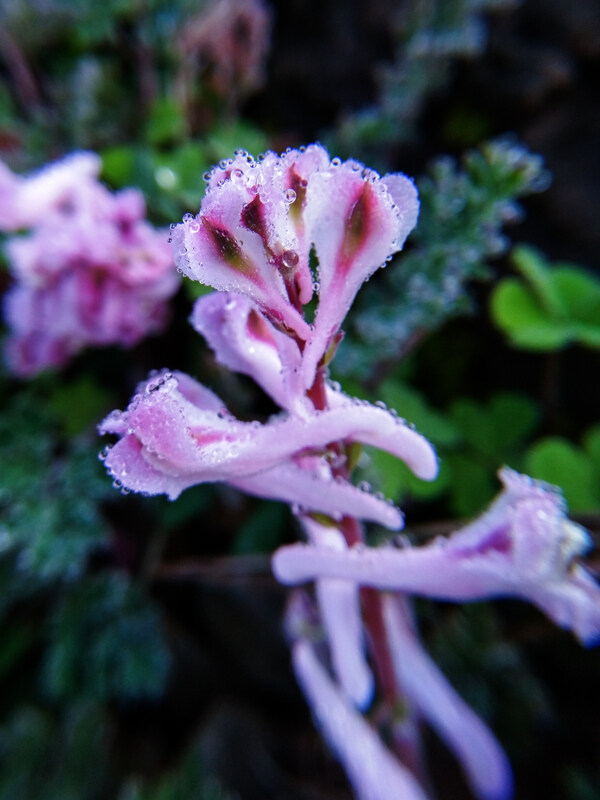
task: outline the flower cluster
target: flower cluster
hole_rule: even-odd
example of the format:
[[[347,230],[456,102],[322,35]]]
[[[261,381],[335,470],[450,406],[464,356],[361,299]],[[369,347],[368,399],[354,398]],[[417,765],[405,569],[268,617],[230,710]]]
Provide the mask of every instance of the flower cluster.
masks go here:
[[[145,203],[140,191],[132,189],[112,194],[97,179],[101,160],[92,153],[77,153],[26,178],[14,175],[0,163],[0,230],[8,233],[30,228],[28,234],[10,237],[5,248],[15,283],[5,297],[5,318],[11,330],[6,346],[6,356],[10,367],[18,375],[28,377],[46,368],[63,366],[76,352],[89,345],[103,346],[113,344],[132,346],[148,334],[159,331],[166,321],[167,302],[177,289],[178,280],[166,232],[154,229],[145,219]]]
[[[142,384],[126,411],[112,411],[99,428],[120,438],[102,454],[110,474],[124,489],[176,498],[187,486],[222,480],[248,493],[290,502],[308,542],[281,548],[272,559],[275,576],[286,585],[314,581],[314,600],[298,589],[292,597],[288,619],[295,671],[323,734],[345,768],[360,800],[424,800],[419,779],[418,721],[425,718],[454,751],[476,796],[489,800],[509,797],[512,775],[503,752],[488,728],[458,697],[419,643],[407,595],[463,601],[508,594],[526,598],[588,643],[600,634],[600,590],[584,569],[571,563],[588,545],[585,533],[567,520],[560,496],[555,491],[505,469],[505,493],[480,519],[453,536],[419,548],[367,547],[359,520],[371,520],[396,531],[403,523],[399,509],[350,482],[360,443],[381,448],[404,460],[419,477],[433,480],[437,471],[436,455],[428,441],[390,410],[348,397],[328,380],[328,366],[342,337],[341,324],[361,285],[400,248],[418,219],[418,199],[413,183],[400,173],[381,177],[355,161],[332,160],[317,144],[277,156],[271,152],[257,162],[243,151],[211,171],[201,211],[173,229],[172,238],[180,271],[218,290],[196,302],[191,321],[224,366],[252,377],[282,410],[264,423],[235,420],[217,395],[185,374],[161,371]],[[375,698],[391,712],[400,702],[407,712],[392,725],[389,750],[365,715]]]

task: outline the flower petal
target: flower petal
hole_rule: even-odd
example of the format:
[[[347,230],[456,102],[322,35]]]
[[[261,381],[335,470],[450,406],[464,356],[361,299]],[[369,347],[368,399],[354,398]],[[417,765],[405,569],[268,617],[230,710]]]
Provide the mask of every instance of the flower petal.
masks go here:
[[[405,599],[397,596],[388,595],[383,598],[383,610],[388,642],[394,670],[401,693],[414,705],[453,751],[463,766],[475,795],[485,800],[505,800],[512,795],[512,774],[506,755],[487,726],[457,694],[420,644],[408,618]]]
[[[240,295],[218,292],[199,298],[195,303],[191,321],[194,328],[205,337],[215,354],[217,361],[228,368],[252,377],[278,405],[289,410],[299,407],[299,399],[290,392],[288,377],[300,368],[300,352],[295,341],[278,330],[264,317],[258,307],[247,298]]]
[[[402,514],[395,506],[345,481],[335,480],[312,471],[304,469],[292,462],[286,462],[259,473],[230,480],[231,484],[242,491],[259,497],[287,502],[307,513],[312,511],[326,514],[337,520],[344,515],[375,522],[392,530],[399,530],[403,524]]]
[[[178,268],[189,277],[221,291],[244,294],[257,303],[271,318],[297,334],[302,340],[310,336],[309,326],[290,300],[285,280],[285,254],[295,252],[297,245],[291,226],[287,222],[287,205],[282,195],[269,204],[264,202],[257,188],[248,186],[248,175],[244,174],[235,182],[233,175],[207,192],[197,217],[189,215],[172,230],[172,239]],[[255,164],[256,179],[260,179],[260,166]],[[271,242],[273,229],[278,241]]]
[[[126,412],[128,430],[135,435],[144,447],[144,456],[152,466],[168,475],[196,482],[226,480],[230,481],[268,470],[308,451],[322,452],[329,443],[341,440],[361,441],[387,450],[402,459],[422,478],[432,477],[437,467],[434,452],[426,440],[389,412],[374,406],[355,404],[313,413],[304,419],[289,415],[271,419],[267,424],[239,422],[221,411],[199,407],[178,388],[178,379],[174,376],[153,390],[136,395]],[[105,462],[111,468],[112,455]]]
[[[395,797],[404,800],[426,800],[426,796],[411,773],[401,765],[385,747],[373,729],[351,705],[330,679],[317,657],[312,646],[305,640],[300,640],[293,645],[292,659],[298,681],[306,697],[322,735],[343,766],[359,800],[390,800]]]
[[[357,546],[343,553],[299,545],[281,548],[273,557],[272,565],[274,573],[280,582],[293,584],[326,577],[343,578],[382,590],[396,590],[435,598],[462,602],[502,596],[515,596],[536,604],[560,626],[570,629],[585,643],[595,642],[600,636],[600,587],[582,567],[571,563],[574,556],[584,550],[588,543],[585,533],[565,517],[562,503],[557,502],[558,493],[529,478],[510,472],[508,488],[481,518],[447,539],[438,539],[429,545],[415,549],[396,550],[389,548],[376,549]]]
[[[364,631],[361,614],[360,591],[358,585],[345,581],[325,579],[317,582],[316,591],[320,614],[330,651],[333,670],[342,688],[348,697],[357,708],[364,709],[372,700],[375,687],[373,675],[366,661]],[[338,550],[345,550],[347,546],[343,534],[334,527],[327,527],[305,516],[302,520],[303,526],[314,546],[329,547]]]
[[[316,173],[308,185],[305,217],[319,261],[319,302],[315,320],[315,330],[307,346],[304,359],[304,383],[307,389],[311,385],[317,365],[340,326],[361,285],[395,252],[401,248],[408,234],[416,222],[419,206],[415,186],[409,179],[401,175],[391,175],[382,180],[376,173],[361,171],[361,165],[354,162],[346,162],[338,167]]]

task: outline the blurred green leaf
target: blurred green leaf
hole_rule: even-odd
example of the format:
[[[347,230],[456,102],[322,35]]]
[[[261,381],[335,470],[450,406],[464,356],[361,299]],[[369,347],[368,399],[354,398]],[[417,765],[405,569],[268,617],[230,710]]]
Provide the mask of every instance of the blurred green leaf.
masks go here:
[[[169,667],[169,655],[161,635],[159,616],[140,589],[120,576],[111,574],[96,576],[74,586],[64,594],[52,616],[50,624],[51,642],[45,659],[44,672],[44,685],[49,697],[64,701],[81,696],[104,702],[116,699],[132,699],[157,696],[162,692]]]
[[[525,279],[506,278],[496,286],[491,298],[491,314],[496,325],[507,335],[515,346],[533,350],[552,350],[574,343],[596,348],[600,346],[600,281],[577,266],[571,265],[558,265],[551,267],[536,250],[529,247],[521,246],[514,249],[512,260]]]
[[[568,440],[558,437],[547,437],[535,443],[525,456],[525,471],[533,477],[561,487],[571,510],[575,512],[597,511],[600,507],[600,471],[589,455]]]

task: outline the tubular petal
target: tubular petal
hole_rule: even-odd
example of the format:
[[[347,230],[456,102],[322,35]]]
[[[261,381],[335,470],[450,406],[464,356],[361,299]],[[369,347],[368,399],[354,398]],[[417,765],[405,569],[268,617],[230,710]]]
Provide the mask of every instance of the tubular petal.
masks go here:
[[[359,800],[426,800],[426,796],[411,773],[401,765],[385,747],[371,726],[358,713],[333,683],[318,660],[312,646],[304,639],[293,644],[292,659],[297,678],[311,708],[317,724],[328,744],[343,766]]]
[[[458,695],[422,647],[407,616],[406,601],[398,596],[388,595],[383,598],[383,613],[394,670],[401,692],[420,712],[453,751],[464,768],[474,793],[484,800],[507,800],[512,794],[512,776],[510,766],[504,752],[487,726]]]

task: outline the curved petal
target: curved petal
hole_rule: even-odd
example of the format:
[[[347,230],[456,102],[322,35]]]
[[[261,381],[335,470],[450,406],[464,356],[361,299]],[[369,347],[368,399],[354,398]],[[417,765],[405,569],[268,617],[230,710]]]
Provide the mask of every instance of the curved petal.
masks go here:
[[[200,212],[195,218],[191,214],[172,229],[172,241],[175,249],[177,266],[187,276],[221,291],[244,294],[260,305],[269,316],[304,339],[309,337],[311,329],[290,300],[285,279],[289,254],[296,254],[297,243],[291,227],[287,222],[287,204],[283,196],[267,199],[260,194],[257,187],[248,185],[248,175],[243,174],[239,180],[233,180],[233,174],[206,193]],[[254,165],[253,171],[260,179],[260,165]]]
[[[390,413],[374,406],[358,404],[317,412],[303,419],[290,415],[272,418],[267,424],[240,422],[222,412],[199,407],[179,390],[177,378],[173,377],[152,391],[136,395],[126,412],[128,430],[135,435],[144,447],[144,456],[155,468],[171,476],[194,478],[196,482],[236,479],[256,474],[310,451],[322,451],[329,443],[341,440],[361,441],[384,449],[402,459],[422,478],[434,477],[437,466],[434,452],[427,440]],[[105,463],[110,470],[114,452],[118,452],[118,443]]]
[[[359,587],[351,582],[325,579],[316,583],[316,593],[321,619],[329,646],[333,671],[345,693],[355,706],[360,709],[366,708],[372,700],[375,687],[374,677],[366,661],[364,631],[362,622]],[[337,550],[345,550],[347,545],[342,533],[334,527],[326,527],[305,516],[302,520],[303,526],[314,546],[330,547]]]
[[[399,530],[403,524],[402,514],[395,506],[345,481],[339,481],[300,467],[291,461],[253,475],[233,479],[229,482],[237,488],[247,493],[268,499],[278,500],[290,503],[304,513],[317,512],[326,514],[338,520],[344,515],[354,516],[359,519],[375,522],[392,530]]]
[[[292,647],[292,660],[298,681],[306,697],[317,724],[325,740],[344,768],[359,800],[390,800],[395,797],[404,800],[426,800],[426,796],[411,773],[401,765],[385,747],[373,729],[352,706],[331,680],[315,654],[313,647],[305,640],[299,640]]]
[[[407,617],[406,601],[396,596],[388,595],[383,598],[383,613],[390,653],[397,682],[402,693],[420,712],[455,754],[464,768],[474,793],[484,800],[507,800],[512,794],[512,776],[510,766],[505,754],[488,727],[458,695],[422,647]]]
[[[343,553],[299,545],[282,548],[274,555],[272,564],[275,575],[283,583],[295,583],[327,577],[342,578],[383,590],[396,590],[435,598],[462,602],[502,596],[515,596],[535,604],[560,626],[571,630],[585,643],[594,643],[600,636],[600,587],[582,567],[571,562],[587,545],[587,538],[580,528],[565,518],[562,504],[557,502],[557,493],[526,477],[510,473],[508,490],[479,520],[450,537],[416,549],[395,550],[390,548],[375,549],[357,546]],[[511,500],[511,494],[515,489],[515,480],[520,499]]]
[[[361,171],[361,165],[354,162],[347,162],[335,168],[315,174],[308,185],[305,217],[319,262],[319,302],[315,319],[315,331],[308,344],[304,359],[304,383],[307,388],[311,385],[317,365],[340,326],[361,285],[401,247],[416,222],[419,206],[416,188],[410,180],[402,175],[391,175],[382,180],[376,173]]]
[[[264,317],[256,305],[244,296],[228,293],[212,293],[197,300],[194,306],[191,321],[194,328],[203,335],[214,352],[218,362],[231,369],[252,377],[278,405],[289,410],[298,407],[299,401],[290,391],[288,378],[291,372],[300,370],[300,352],[295,341],[278,330]]]

